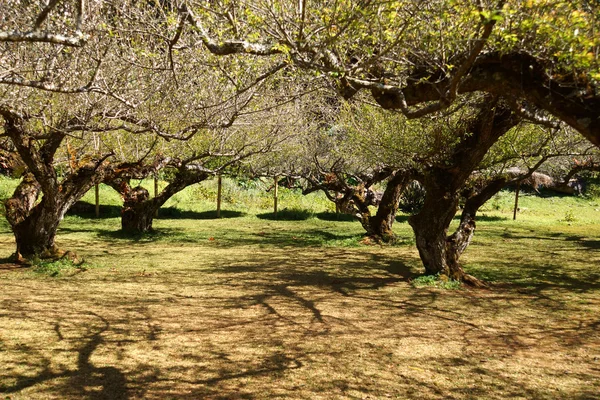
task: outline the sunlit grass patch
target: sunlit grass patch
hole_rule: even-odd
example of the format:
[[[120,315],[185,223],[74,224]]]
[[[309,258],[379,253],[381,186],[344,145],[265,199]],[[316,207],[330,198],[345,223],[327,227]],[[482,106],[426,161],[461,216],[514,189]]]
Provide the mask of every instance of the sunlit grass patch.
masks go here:
[[[75,262],[67,258],[61,258],[56,260],[52,260],[35,258],[36,259],[31,260],[31,272],[42,275],[52,277],[57,277],[70,276],[80,272],[86,271],[90,266],[86,265],[82,262]]]
[[[435,274],[437,275],[425,275],[417,277],[411,280],[411,284],[416,288],[424,288],[426,287],[443,289],[448,290],[453,290],[460,289],[462,286],[461,282],[449,278],[445,275]]]

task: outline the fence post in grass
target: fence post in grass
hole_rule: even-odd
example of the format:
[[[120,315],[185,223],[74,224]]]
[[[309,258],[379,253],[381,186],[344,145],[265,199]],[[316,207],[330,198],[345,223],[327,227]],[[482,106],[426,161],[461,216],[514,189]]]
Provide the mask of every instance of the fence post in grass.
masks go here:
[[[517,214],[519,197],[520,187],[520,183],[521,182],[517,183],[515,194],[515,202],[513,214],[513,220],[516,220],[516,216]]]
[[[275,218],[277,218],[278,210],[278,178],[276,175],[274,178],[274,214]]]
[[[158,174],[157,172],[154,176],[154,198],[158,197]],[[158,212],[159,208],[157,208],[155,212],[155,217],[158,217]]]
[[[99,184],[96,184],[95,187],[95,214],[96,218],[99,218],[100,214],[99,201]]]
[[[221,174],[218,174],[217,179],[218,188],[217,189],[217,218],[221,218],[221,210],[222,190],[222,179]]]

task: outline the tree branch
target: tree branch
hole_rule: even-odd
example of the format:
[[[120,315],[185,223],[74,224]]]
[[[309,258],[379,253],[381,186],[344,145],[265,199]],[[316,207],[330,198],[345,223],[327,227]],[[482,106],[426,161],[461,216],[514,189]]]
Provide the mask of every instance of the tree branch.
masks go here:
[[[284,51],[276,44],[270,44],[254,43],[242,40],[227,40],[220,42],[214,40],[188,6],[185,4],[179,9],[183,16],[198,32],[204,44],[211,53],[218,55],[226,55],[243,53],[262,56],[280,54]]]
[[[72,47],[82,47],[87,41],[89,37],[81,32],[76,32],[74,36],[67,36],[59,34],[37,31],[21,32],[23,31],[5,31],[0,33],[0,42],[32,42],[30,43],[38,42],[62,45]]]

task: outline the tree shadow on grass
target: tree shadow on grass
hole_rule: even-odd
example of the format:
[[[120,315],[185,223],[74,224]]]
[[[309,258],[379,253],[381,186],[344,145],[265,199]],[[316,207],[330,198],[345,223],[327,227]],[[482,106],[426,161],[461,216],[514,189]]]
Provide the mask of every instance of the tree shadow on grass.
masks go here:
[[[277,214],[271,213],[273,212],[267,213],[257,214],[258,219],[269,220],[294,221],[302,221],[307,220],[315,216],[313,212],[307,210],[293,209],[287,209],[279,210]]]
[[[85,312],[85,316],[92,316],[92,320],[85,319],[85,325],[79,327],[84,331],[78,337],[73,336],[73,328],[84,321],[63,320],[64,316],[55,317],[52,330],[56,336],[53,344],[61,342],[74,357],[75,365],[68,367],[55,362],[54,355],[47,357],[34,346],[21,345],[18,349],[22,355],[21,359],[10,364],[0,375],[6,381],[0,380],[0,394],[9,399],[13,395],[37,393],[36,398],[48,393],[54,398],[72,398],[92,400],[127,400],[131,398],[146,398],[150,385],[154,385],[156,398],[230,398],[239,398],[234,392],[224,395],[220,383],[240,379],[267,376],[303,367],[302,354],[288,354],[284,351],[276,350],[258,358],[259,362],[246,364],[241,369],[238,364],[228,366],[229,352],[221,351],[199,355],[187,354],[182,357],[196,359],[201,366],[197,371],[206,372],[201,378],[187,377],[181,373],[179,365],[162,366],[139,363],[133,368],[125,367],[128,372],[116,367],[122,365],[123,349],[139,343],[155,343],[160,340],[160,328],[155,325],[152,317],[146,314],[148,332],[135,330],[129,325],[123,326],[123,321],[117,320],[116,327],[112,327],[107,319],[94,312]],[[106,352],[116,352],[110,366],[106,364]],[[25,373],[16,372],[14,367],[26,363],[28,367]],[[94,363],[94,353],[100,353],[101,365]],[[194,395],[189,389],[191,385],[194,389]],[[32,316],[33,321],[40,317]]]
[[[354,222],[358,220],[352,215],[350,214],[340,213],[326,212],[316,213],[316,217],[321,220],[337,222]]]
[[[96,219],[95,209],[95,205],[87,202],[82,201],[78,201],[67,211],[66,215],[77,216],[83,218]],[[121,211],[122,207],[114,205],[99,205],[99,217],[97,218],[104,219],[113,218],[121,216]]]
[[[559,241],[577,242],[583,249],[581,250],[596,250],[600,249],[600,240],[592,239],[588,237],[579,235],[573,235],[557,232],[544,234],[542,231],[537,231],[531,230],[528,232],[535,232],[535,235],[517,234],[506,230],[501,236],[508,239],[519,240],[525,239],[529,240],[534,239],[541,240]]]
[[[21,264],[15,263],[15,259],[13,259],[9,257],[7,258],[0,258],[0,272],[3,271],[28,270],[29,266],[28,264],[19,263]]]
[[[218,267],[215,272],[219,274],[223,273],[236,275],[243,274],[259,274],[270,277],[265,285],[282,295],[281,287],[302,287],[307,286],[324,287],[330,287],[337,293],[343,288],[348,290],[367,289],[375,290],[394,282],[403,281],[408,282],[416,273],[411,266],[392,257],[375,253],[355,259],[356,253],[350,250],[336,249],[313,259],[309,259],[299,268],[290,268],[297,264],[297,259],[293,257],[267,262],[263,259],[243,265],[226,265]],[[342,268],[334,266],[329,270],[328,259],[335,263],[341,263]]]
[[[494,222],[503,221],[507,221],[510,219],[509,218],[501,216],[497,216],[481,214],[482,215],[477,215],[476,220],[477,221]],[[459,215],[455,218],[459,220],[460,220],[460,215]]]
[[[571,235],[573,236],[566,236],[563,240],[570,241],[574,241],[579,243],[582,247],[586,248],[586,250],[599,250],[600,248],[600,240],[595,240],[580,236],[575,236]]]
[[[403,223],[407,223],[410,216],[411,215],[397,215],[395,219],[397,221],[395,222]]]
[[[45,394],[41,390],[53,391],[49,397],[90,399],[173,398],[251,399],[269,397],[312,397],[316,396],[335,397],[341,390],[359,392],[361,397],[385,398],[379,384],[387,391],[386,380],[368,370],[371,362],[385,375],[394,374],[402,384],[394,390],[404,390],[410,398],[448,398],[465,396],[465,385],[439,386],[431,382],[429,370],[443,371],[442,378],[462,375],[476,377],[468,389],[472,399],[495,395],[513,398],[553,398],[594,399],[591,389],[567,389],[567,393],[554,394],[555,387],[544,387],[497,365],[509,364],[513,355],[526,362],[532,347],[547,350],[545,346],[555,343],[557,352],[578,352],[583,342],[591,352],[598,322],[569,326],[547,325],[544,317],[517,314],[507,321],[502,319],[506,309],[518,305],[551,309],[555,304],[539,302],[543,294],[531,298],[515,295],[515,291],[489,296],[481,292],[451,292],[396,289],[395,283],[409,280],[413,269],[392,254],[378,253],[357,256],[356,251],[329,249],[301,259],[287,252],[271,252],[240,263],[238,259],[220,262],[216,268],[203,271],[218,277],[201,284],[202,289],[210,289],[210,285],[229,287],[225,294],[202,290],[197,292],[180,292],[182,284],[153,289],[164,293],[142,291],[139,298],[104,299],[113,327],[100,316],[75,323],[62,311],[55,315],[58,340],[68,342],[75,364],[69,368],[60,366],[49,356],[21,375],[4,373],[13,383],[0,387],[0,391],[9,395]],[[433,355],[410,343],[428,343],[430,332],[442,332],[453,350]],[[282,384],[285,380],[301,379],[314,371],[324,374],[323,382],[304,388]],[[582,372],[570,373],[569,378],[584,382],[595,382],[593,366]],[[144,360],[147,355],[168,355],[170,364]],[[389,342],[400,343],[404,338],[407,342],[397,354],[389,351]],[[184,346],[169,348],[174,333],[182,335]],[[198,313],[207,316],[204,323],[185,322]],[[546,366],[545,375],[561,374],[560,366]],[[76,301],[71,305],[79,314],[89,303]],[[340,373],[333,385],[326,374],[335,368]],[[31,362],[36,355],[35,348],[19,361]],[[350,356],[357,367],[336,361]],[[473,313],[465,311],[465,304],[476,309]],[[411,375],[406,374],[406,365],[413,366]],[[50,308],[35,306],[36,313]],[[328,261],[341,261],[329,268]],[[140,347],[148,351],[137,356]],[[13,315],[23,315],[17,307]]]
[[[167,207],[159,210],[157,219],[190,219],[205,220],[238,218],[247,215],[243,212],[230,210],[221,210],[219,219],[216,210],[212,210],[201,212],[186,210],[181,210],[175,207]]]
[[[82,340],[81,346],[77,351],[77,368],[73,370],[64,370],[60,372],[53,372],[50,368],[50,360],[42,360],[43,369],[34,376],[16,376],[14,385],[0,385],[0,393],[8,394],[17,393],[23,390],[48,381],[63,378],[67,378],[61,393],[67,397],[73,396],[93,400],[128,400],[127,380],[125,374],[117,368],[112,366],[97,367],[92,364],[90,360],[93,352],[104,343],[102,334],[110,329],[110,325],[106,319],[92,312],[89,314],[98,318],[103,325],[99,328],[92,325],[87,328],[87,334]],[[54,329],[58,336],[59,341],[63,339],[59,322],[57,322]]]
[[[251,233],[242,237],[235,237],[215,238],[217,243],[221,247],[233,247],[251,245],[259,245],[278,248],[292,247],[303,248],[309,248],[320,247],[329,245],[344,246],[359,246],[359,241],[363,238],[363,234],[352,234],[342,235],[318,229],[312,229],[303,231],[294,231],[276,230],[272,231]]]
[[[584,276],[576,276],[562,272],[559,266],[554,265],[531,263],[520,263],[518,272],[509,272],[514,266],[514,262],[498,262],[499,267],[489,270],[483,270],[476,273],[476,276],[485,280],[493,282],[493,286],[499,289],[512,287],[525,290],[529,292],[541,292],[549,289],[553,289],[557,290],[561,289],[570,291],[575,293],[590,292],[600,290],[600,274],[596,273],[589,273]]]
[[[153,229],[152,231],[144,233],[130,233],[119,230],[110,230],[102,229],[96,230],[96,236],[103,239],[128,241],[139,242],[154,242],[168,239],[171,241],[175,240],[178,241],[197,241],[197,239],[187,240],[182,233],[183,230],[171,228],[162,228],[158,229]]]
[[[202,220],[213,219],[217,219],[217,215],[216,210],[211,210],[202,212],[198,212],[189,210],[182,210],[175,207],[164,207],[159,209],[157,219],[197,219]],[[96,219],[95,209],[95,205],[84,201],[78,201],[67,211],[66,215],[76,216],[89,219]],[[99,218],[103,219],[121,217],[122,206],[109,205],[99,205]],[[242,217],[247,214],[239,211],[227,210],[221,210],[220,217],[225,219]]]

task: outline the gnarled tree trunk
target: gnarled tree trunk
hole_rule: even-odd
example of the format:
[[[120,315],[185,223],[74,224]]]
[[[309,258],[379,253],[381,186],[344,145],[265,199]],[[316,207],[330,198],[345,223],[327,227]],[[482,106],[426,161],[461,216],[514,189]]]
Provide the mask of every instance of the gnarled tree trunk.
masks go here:
[[[201,170],[188,170],[185,166],[181,166],[177,171],[172,181],[155,198],[151,198],[147,190],[141,186],[130,188],[130,178],[111,177],[105,182],[120,193],[124,200],[121,223],[122,231],[131,234],[138,234],[150,232],[153,230],[152,226],[154,218],[159,208],[169,199],[174,195],[190,185],[204,181],[210,176],[208,172]]]
[[[419,213],[410,217],[408,221],[413,229],[415,235],[416,245],[422,262],[425,268],[425,274],[429,275],[442,274],[454,279],[461,280],[463,273],[462,269],[451,270],[456,265],[449,265],[447,260],[446,243],[446,239],[448,228],[456,212],[458,205],[458,195],[447,195],[446,191],[441,188],[435,191],[435,187],[430,187],[427,192],[424,204]]]
[[[459,225],[454,233],[447,238],[447,244],[446,248],[447,254],[447,259],[449,263],[458,264],[460,257],[472,241],[476,228],[476,219],[477,213],[480,207],[502,189],[507,184],[508,180],[506,177],[500,177],[489,182],[478,191],[466,195],[466,201],[462,211]]]
[[[410,175],[401,171],[397,171],[389,180],[380,202],[375,216],[371,217],[369,220],[368,234],[381,241],[386,242],[394,241],[396,237],[392,230],[393,223],[395,220],[399,205],[400,197],[404,189],[411,179]]]
[[[458,260],[460,256],[472,239],[475,225],[474,220],[466,214],[457,231],[451,236],[447,236],[449,226],[456,212],[459,199],[458,195],[450,196],[444,196],[434,192],[428,192],[424,205],[419,213],[409,218],[409,223],[413,229],[417,246],[421,260],[425,268],[425,275],[441,275],[451,279],[461,281],[477,287],[486,286],[483,282],[465,272]]]
[[[68,209],[102,178],[108,167],[104,162],[110,153],[100,159],[81,164],[75,163],[62,181],[59,181],[54,165],[54,156],[66,135],[61,130],[51,130],[40,147],[31,144],[36,135],[31,133],[26,122],[26,117],[0,106],[0,113],[4,120],[4,131],[11,140],[28,171],[10,199],[6,203],[6,217],[14,233],[17,248],[16,259],[38,257],[54,257],[60,254],[54,243],[58,226]],[[43,193],[41,200],[36,204],[39,194]]]
[[[465,208],[458,230],[452,236],[447,237],[449,226],[458,208],[459,192],[492,145],[505,133],[517,123],[518,119],[506,108],[499,105],[496,101],[481,105],[480,113],[466,125],[463,132],[456,132],[462,136],[460,142],[455,145],[448,158],[441,163],[424,168],[419,174],[419,180],[426,190],[425,202],[419,213],[409,218],[409,222],[415,234],[416,244],[427,274],[440,274],[476,286],[484,286],[483,282],[465,273],[458,260],[474,235],[476,210],[486,201],[479,197]]]
[[[58,226],[65,212],[55,208],[43,200],[22,220],[22,221],[12,226],[15,237],[17,248],[17,257],[31,258],[35,255],[45,258],[58,256],[59,251],[55,244],[55,239]]]
[[[70,174],[62,183],[56,191],[52,190],[52,186],[47,187],[45,192],[38,204],[35,204],[41,192],[41,186],[31,173],[27,173],[11,198],[6,201],[6,217],[14,233],[17,248],[15,254],[17,259],[29,259],[35,256],[50,258],[59,256],[61,253],[55,244],[55,239],[58,227],[68,209],[88,191],[102,175],[102,171],[95,168],[82,168],[74,174]]]
[[[152,231],[152,227],[153,219],[156,214],[157,208],[154,203],[150,198],[148,191],[144,188],[139,186],[131,189],[124,197],[124,201],[121,218],[121,223],[122,231],[129,233],[142,233]]]
[[[17,247],[15,255],[18,260],[23,256],[28,257],[35,254],[39,254],[48,249],[53,248],[56,229],[51,221],[47,217],[47,211],[44,216],[40,216],[44,210],[45,206],[41,201],[36,207],[35,203],[40,193],[41,188],[39,184],[31,173],[26,173],[21,182],[16,189],[12,197],[5,202],[6,213],[6,217],[14,233]],[[47,223],[39,223],[42,220]]]

